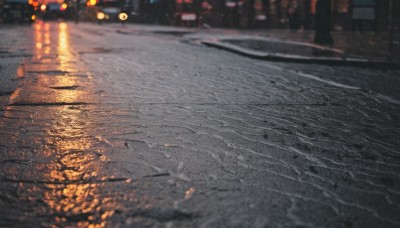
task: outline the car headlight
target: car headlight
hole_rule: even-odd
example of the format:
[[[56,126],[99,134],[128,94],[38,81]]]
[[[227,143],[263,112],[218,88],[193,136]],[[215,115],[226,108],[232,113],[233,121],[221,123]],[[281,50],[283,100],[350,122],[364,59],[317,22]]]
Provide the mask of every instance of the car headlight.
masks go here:
[[[118,18],[122,21],[124,21],[128,19],[128,15],[125,13],[119,13]]]
[[[105,14],[102,12],[98,12],[97,15],[97,19],[99,20],[103,20],[105,18]]]

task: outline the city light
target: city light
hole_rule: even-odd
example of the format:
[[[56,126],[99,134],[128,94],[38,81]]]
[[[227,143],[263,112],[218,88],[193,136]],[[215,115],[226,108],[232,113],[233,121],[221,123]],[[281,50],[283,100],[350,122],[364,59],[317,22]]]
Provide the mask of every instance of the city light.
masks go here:
[[[125,13],[120,13],[118,16],[118,18],[122,21],[124,21],[128,19],[128,15]]]
[[[68,5],[66,3],[62,3],[60,7],[61,12],[62,11],[67,9]]]
[[[41,5],[40,9],[41,11],[45,11],[47,7],[44,3],[43,5]]]
[[[97,19],[99,20],[103,20],[105,18],[105,14],[102,12],[98,12],[97,15]]]
[[[98,3],[97,2],[96,0],[89,0],[88,4],[86,5],[90,6],[94,6]]]

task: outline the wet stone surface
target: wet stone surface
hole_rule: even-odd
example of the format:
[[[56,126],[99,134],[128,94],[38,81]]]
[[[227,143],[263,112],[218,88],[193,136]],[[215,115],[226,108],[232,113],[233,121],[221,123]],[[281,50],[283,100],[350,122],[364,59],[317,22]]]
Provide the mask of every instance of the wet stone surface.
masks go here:
[[[135,227],[398,227],[400,208],[400,140],[399,96],[394,90],[384,91],[384,85],[372,82],[380,75],[395,84],[399,82],[396,72],[371,71],[367,69],[334,68],[261,62],[208,48],[178,42],[174,39],[133,33],[122,34],[117,31],[131,28],[114,25],[102,25],[55,23],[36,23],[32,28],[9,28],[10,32],[28,34],[20,39],[25,52],[33,56],[23,59],[13,77],[18,84],[11,93],[1,96],[0,125],[0,226],[24,226]],[[367,80],[352,75],[369,75]]]

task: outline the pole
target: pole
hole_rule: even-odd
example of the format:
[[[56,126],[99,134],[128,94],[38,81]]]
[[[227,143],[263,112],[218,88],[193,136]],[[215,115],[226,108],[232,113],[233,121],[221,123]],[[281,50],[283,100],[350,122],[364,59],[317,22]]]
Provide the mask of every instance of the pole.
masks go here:
[[[333,45],[334,41],[331,35],[331,29],[332,25],[331,23],[332,1],[330,0],[318,0],[317,3],[316,7],[315,24],[315,31],[314,42],[315,44],[324,45]]]
[[[393,47],[394,29],[394,4],[393,0],[390,0],[389,3],[389,57],[392,58],[393,54]]]
[[[75,19],[75,23],[78,24],[79,22],[80,13],[81,5],[81,0],[76,0],[76,6]]]

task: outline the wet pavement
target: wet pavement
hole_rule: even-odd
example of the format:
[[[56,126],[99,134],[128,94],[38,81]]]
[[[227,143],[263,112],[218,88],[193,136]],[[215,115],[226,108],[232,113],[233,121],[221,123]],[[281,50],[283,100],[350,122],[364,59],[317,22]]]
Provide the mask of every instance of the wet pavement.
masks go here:
[[[201,45],[194,37],[206,36],[200,31],[140,26],[78,24],[60,22],[38,23],[30,27],[1,27],[0,32],[0,165],[0,226],[161,227],[400,227],[400,155],[398,149],[400,145],[400,100],[398,71],[267,62],[254,60]]]
[[[380,33],[366,32],[335,31],[331,32],[334,42],[333,46],[321,46],[313,44],[314,35],[314,31],[310,30],[269,29],[267,30],[250,30],[242,31],[238,34],[232,33],[232,37],[240,37],[234,41],[238,41],[241,36],[250,40],[250,44],[241,44],[238,46],[247,47],[257,50],[263,50],[275,53],[291,54],[312,57],[326,56],[327,57],[348,57],[360,59],[365,59],[370,61],[389,62],[394,62],[399,63],[400,59],[400,55],[398,41],[398,32],[394,37],[394,43],[392,52],[389,51],[389,35],[387,31],[381,31]],[[328,51],[323,53],[312,51],[324,48]],[[221,41],[230,41],[228,37],[221,36]],[[304,49],[301,51],[298,49]]]
[[[393,51],[389,52],[388,32],[382,32],[382,34],[361,34],[354,32],[332,32],[335,41],[334,45],[321,46],[313,43],[314,32],[309,30],[256,30],[254,31],[248,30],[225,33],[217,33],[217,35],[199,37],[196,35],[204,45],[235,53],[247,57],[259,60],[293,63],[311,64],[315,64],[335,66],[348,66],[366,68],[395,69],[400,69],[400,54],[398,45],[393,45]]]
[[[267,51],[273,53],[288,55],[305,56],[323,57],[344,58],[344,53],[337,50],[316,45],[307,45],[302,43],[288,42],[281,42],[278,40],[272,40],[250,39],[244,39],[246,40],[238,39],[227,39],[222,41],[224,42],[246,48],[256,51]]]

